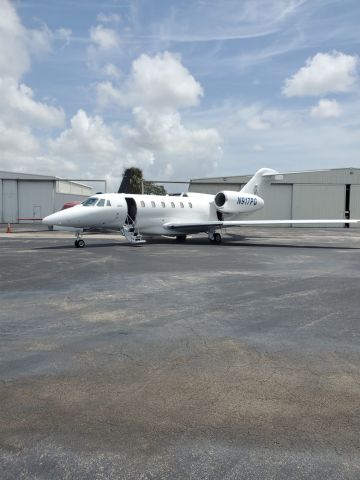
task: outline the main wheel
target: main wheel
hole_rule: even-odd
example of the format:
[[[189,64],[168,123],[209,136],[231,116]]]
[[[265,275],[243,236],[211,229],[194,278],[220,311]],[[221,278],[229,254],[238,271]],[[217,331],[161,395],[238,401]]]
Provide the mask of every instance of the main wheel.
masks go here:
[[[218,244],[220,244],[222,240],[221,235],[220,233],[214,233],[214,242]]]
[[[83,239],[79,239],[75,241],[75,247],[80,248],[84,248],[85,246],[85,241]]]
[[[176,237],[176,241],[179,242],[183,243],[184,242],[186,241],[187,236],[185,235],[177,235]]]

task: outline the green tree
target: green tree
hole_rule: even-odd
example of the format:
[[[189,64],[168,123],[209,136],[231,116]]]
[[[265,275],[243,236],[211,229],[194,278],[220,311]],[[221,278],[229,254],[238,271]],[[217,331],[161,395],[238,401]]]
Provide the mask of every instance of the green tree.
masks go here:
[[[167,192],[164,187],[165,186],[154,184],[156,183],[145,181],[144,184],[144,193],[146,194],[161,195],[165,195],[168,193]]]
[[[167,193],[165,189],[162,185],[158,185],[152,182],[144,181],[143,176],[142,170],[136,167],[131,167],[124,170],[123,177],[122,181],[119,188],[118,193],[141,194],[142,192],[142,188],[144,185],[144,194],[165,195]]]
[[[124,170],[123,177],[122,181],[119,188],[118,193],[122,193],[141,194],[142,192],[142,187],[143,173],[141,169],[135,167],[131,167]]]

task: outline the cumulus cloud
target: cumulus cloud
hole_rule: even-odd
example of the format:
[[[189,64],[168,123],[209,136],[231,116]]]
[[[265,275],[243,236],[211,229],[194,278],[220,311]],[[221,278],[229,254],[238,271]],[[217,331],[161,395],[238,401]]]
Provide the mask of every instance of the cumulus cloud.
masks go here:
[[[335,51],[331,53],[318,53],[313,57],[308,59],[305,66],[303,67],[290,78],[286,79],[283,89],[283,94],[288,97],[299,96],[314,96],[327,94],[331,92],[349,92],[357,80],[358,76],[357,68],[359,64],[359,60],[357,56],[348,55]]]
[[[0,18],[0,76],[10,76],[18,79],[30,68],[30,57],[26,42],[27,35],[26,31],[22,25],[18,16],[12,4],[7,0],[0,0],[0,9],[1,13]]]
[[[34,94],[30,87],[23,84],[18,84],[17,81],[10,77],[0,78],[0,105],[1,117],[5,118],[8,122],[19,124],[27,122],[45,127],[62,127],[64,123],[65,117],[63,110],[34,100]]]
[[[51,148],[53,152],[65,155],[71,154],[72,156],[85,158],[89,155],[109,156],[110,159],[118,150],[117,140],[113,136],[109,127],[108,128],[100,116],[89,117],[86,112],[80,109],[75,116],[71,119],[70,128],[63,131],[58,138],[50,142]]]
[[[124,130],[125,136],[135,144],[153,151],[159,151],[170,154],[183,154],[192,155],[196,157],[203,156],[207,158],[211,158],[218,148],[220,141],[218,132],[214,129],[189,129],[185,128],[181,121],[181,117],[178,111],[171,111],[158,113],[152,110],[148,110],[142,107],[135,107],[134,112],[135,124],[136,128],[129,128]]]
[[[324,118],[335,118],[340,116],[342,112],[341,108],[339,104],[336,100],[325,99],[321,99],[316,106],[311,109],[311,114],[313,117]]]
[[[49,158],[58,163],[60,170],[65,163],[70,161],[70,165],[81,166],[82,174],[90,178],[96,176],[106,177],[110,183],[110,188],[117,187],[125,166],[135,165],[143,168],[152,164],[155,158],[152,152],[140,146],[125,145],[121,133],[105,123],[102,117],[98,115],[92,116],[80,109],[71,120],[69,128],[65,130],[54,140],[49,140]]]
[[[102,107],[107,103],[111,104],[115,101],[122,106],[126,106],[147,105],[149,107],[164,108],[176,108],[197,105],[203,93],[202,87],[182,64],[180,56],[169,52],[165,52],[152,57],[148,55],[144,54],[133,62],[131,73],[124,86],[117,87],[107,82],[98,85],[98,97]]]
[[[90,38],[93,43],[99,48],[103,50],[106,50],[118,48],[120,44],[120,39],[118,35],[115,30],[107,28],[100,24],[95,27],[92,27],[90,31]]]
[[[221,141],[219,133],[213,128],[202,129],[196,128],[188,128],[184,125],[179,109],[183,107],[196,106],[203,93],[202,87],[194,78],[182,63],[178,55],[168,52],[151,56],[143,54],[134,61],[129,75],[121,84],[115,85],[109,81],[100,82],[97,86],[98,107],[116,106],[132,108],[133,124],[122,129],[123,149],[133,155],[137,150],[147,154],[146,158],[152,158],[153,170],[159,172],[163,175],[181,175],[180,170],[186,169],[197,173],[209,171],[221,156]]]

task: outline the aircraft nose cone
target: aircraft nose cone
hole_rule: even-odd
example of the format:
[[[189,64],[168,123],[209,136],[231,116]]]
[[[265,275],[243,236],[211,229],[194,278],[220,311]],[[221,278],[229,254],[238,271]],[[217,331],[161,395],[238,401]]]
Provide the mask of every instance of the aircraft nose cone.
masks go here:
[[[60,212],[56,212],[44,218],[42,221],[45,225],[62,225],[63,221],[64,220],[66,216],[63,211],[58,211]]]
[[[46,217],[42,219],[42,223],[49,226],[52,225],[54,225],[53,220],[53,213],[52,215],[46,216]]]

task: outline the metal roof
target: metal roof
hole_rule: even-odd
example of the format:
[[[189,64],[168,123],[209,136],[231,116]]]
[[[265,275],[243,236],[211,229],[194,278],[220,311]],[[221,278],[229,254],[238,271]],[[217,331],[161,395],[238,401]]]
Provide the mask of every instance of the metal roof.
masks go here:
[[[74,180],[70,180],[56,176],[52,176],[37,174],[32,174],[19,172],[3,171],[0,170],[0,180],[18,180],[47,181],[45,180],[54,181],[62,181],[67,182],[91,189],[92,187],[88,185],[78,182]]]
[[[348,168],[340,168],[316,170],[297,171],[285,172],[278,172],[283,176],[282,180],[273,179],[273,183],[353,183],[360,184],[360,168],[346,167]],[[189,180],[191,184],[201,183],[208,184],[237,184],[246,183],[254,174],[249,175],[226,176],[220,177],[213,177],[193,179]]]

